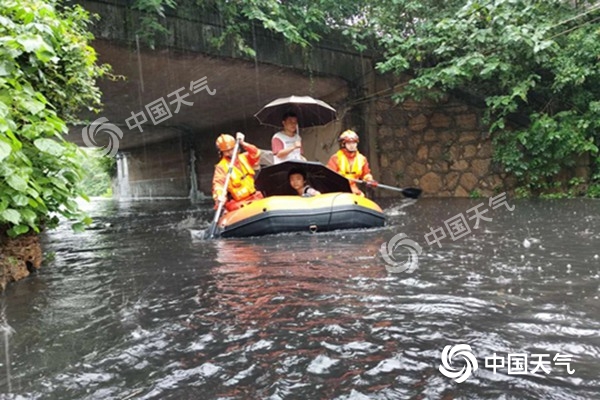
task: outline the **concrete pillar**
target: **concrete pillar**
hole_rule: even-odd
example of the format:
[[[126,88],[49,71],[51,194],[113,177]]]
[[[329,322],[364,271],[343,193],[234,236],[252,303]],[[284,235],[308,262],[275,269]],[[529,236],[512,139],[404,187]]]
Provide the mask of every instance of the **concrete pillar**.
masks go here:
[[[116,196],[118,200],[131,200],[131,192],[129,182],[129,170],[127,157],[127,153],[118,153],[117,156],[117,196]]]
[[[196,169],[196,159],[195,150],[193,147],[189,149],[190,157],[190,188],[189,197],[192,202],[197,201],[200,197],[198,190],[197,178],[198,180]]]

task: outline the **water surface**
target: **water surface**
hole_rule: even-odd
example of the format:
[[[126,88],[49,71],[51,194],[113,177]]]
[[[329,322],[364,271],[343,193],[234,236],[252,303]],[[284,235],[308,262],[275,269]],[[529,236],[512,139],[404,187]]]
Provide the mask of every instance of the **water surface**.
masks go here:
[[[0,368],[0,391],[5,398],[34,399],[553,399],[600,399],[600,202],[592,200],[508,200],[514,211],[502,207],[492,210],[486,199],[422,199],[418,201],[397,200],[383,202],[389,225],[381,229],[205,241],[193,237],[209,224],[213,211],[209,206],[174,201],[125,203],[98,200],[87,206],[95,221],[92,229],[77,235],[65,225],[44,235],[44,249],[54,257],[45,262],[38,275],[10,286],[2,296],[6,324],[1,332],[14,331],[12,337],[4,334]],[[551,372],[515,376],[502,367],[495,373],[483,364],[493,353],[505,357],[511,354],[569,355],[571,375],[566,366],[551,365]],[[423,251],[415,272],[392,274],[379,249],[400,232],[420,245]],[[469,344],[480,368],[463,383],[456,383],[438,370],[445,345]],[[481,203],[489,210],[478,226],[459,240],[449,236],[429,246],[424,235],[462,213]],[[402,263],[410,252],[400,247],[391,256]],[[465,366],[464,358],[454,357],[454,368]]]

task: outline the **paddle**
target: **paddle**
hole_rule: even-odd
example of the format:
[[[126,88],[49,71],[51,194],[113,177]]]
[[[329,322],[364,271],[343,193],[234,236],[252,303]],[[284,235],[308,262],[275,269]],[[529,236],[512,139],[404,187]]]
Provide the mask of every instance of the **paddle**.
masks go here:
[[[206,234],[205,239],[211,239],[215,237],[216,230],[218,221],[222,213],[224,205],[226,200],[219,200],[217,208],[213,221]],[[228,169],[223,188],[223,190],[227,191],[228,186],[233,169],[234,164],[236,160],[241,140],[242,139],[237,139],[234,147],[230,163],[229,164]]]
[[[355,179],[349,179],[352,181],[358,183],[363,183],[368,186],[377,187],[381,188],[400,192],[406,197],[415,199],[419,197],[422,191],[420,188],[400,188],[381,184],[375,181],[366,181]]]

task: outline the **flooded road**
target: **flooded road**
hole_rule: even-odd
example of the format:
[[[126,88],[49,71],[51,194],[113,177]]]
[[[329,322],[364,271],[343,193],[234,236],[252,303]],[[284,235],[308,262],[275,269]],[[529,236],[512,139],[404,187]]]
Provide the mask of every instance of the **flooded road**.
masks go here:
[[[382,202],[389,222],[383,229],[206,241],[195,238],[209,225],[214,211],[208,206],[175,201],[124,203],[97,200],[86,207],[95,221],[93,228],[76,235],[65,225],[44,235],[44,250],[52,255],[37,275],[10,286],[2,296],[0,391],[2,398],[29,399],[591,399],[600,397],[600,202],[592,200],[509,200],[512,212],[504,206],[489,210],[476,228],[467,211],[488,199],[423,199],[416,202],[401,200]],[[415,271],[393,274],[379,249],[401,232],[423,248]],[[445,224],[459,214],[466,216],[472,232],[454,240]],[[467,378],[460,384],[440,371],[445,346],[470,345],[446,350],[446,370]],[[438,228],[447,235],[437,245],[424,236]],[[391,256],[396,260],[407,259],[409,252],[399,247]],[[523,364],[530,373],[516,373]],[[517,354],[528,358],[519,364]],[[514,368],[509,374],[509,357]]]

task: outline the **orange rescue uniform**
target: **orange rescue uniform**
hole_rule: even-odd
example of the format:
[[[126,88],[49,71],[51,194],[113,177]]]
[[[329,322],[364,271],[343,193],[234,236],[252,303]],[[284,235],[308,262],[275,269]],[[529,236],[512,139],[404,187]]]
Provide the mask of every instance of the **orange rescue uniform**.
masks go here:
[[[353,193],[364,196],[364,194],[351,179],[353,179],[369,181],[373,179],[367,158],[358,152],[349,152],[345,149],[341,149],[332,155],[328,162],[327,167],[350,180],[350,186]]]
[[[244,147],[246,152],[238,155],[233,167],[227,190],[228,194],[225,207],[228,211],[232,211],[242,207],[251,201],[263,198],[262,193],[256,190],[254,184],[255,167],[259,165],[260,157],[260,150],[256,147],[250,144],[246,143]],[[212,185],[212,192],[215,203],[218,203],[218,199],[224,190],[224,186],[229,166],[230,159],[223,157],[215,167]]]

